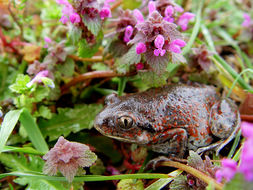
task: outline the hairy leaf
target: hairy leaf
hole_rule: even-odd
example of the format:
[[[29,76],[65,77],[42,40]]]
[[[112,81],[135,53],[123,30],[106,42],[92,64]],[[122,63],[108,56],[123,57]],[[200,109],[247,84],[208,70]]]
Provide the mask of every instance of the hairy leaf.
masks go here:
[[[0,155],[0,162],[7,166],[11,171],[34,171],[41,172],[44,164],[44,161],[38,156],[31,155],[27,158],[22,154],[19,155],[15,154],[7,154],[5,153]],[[37,179],[25,177],[19,177],[14,180],[17,184],[23,185],[27,185],[26,189],[33,190],[65,190],[69,189],[68,184],[57,181],[48,181],[44,179]]]
[[[93,121],[97,113],[101,110],[102,106],[101,104],[92,104],[88,105],[81,105],[77,106],[73,109],[69,108],[59,108],[58,110],[58,114],[54,114],[50,120],[45,120],[43,119],[39,121],[39,125],[44,136],[44,137],[48,136],[50,141],[57,139],[58,137],[62,135],[66,136],[71,132],[75,133],[83,129],[90,129],[93,125]]]
[[[83,15],[83,19],[82,19],[85,25],[86,25],[90,32],[96,36],[97,36],[100,30],[102,25],[101,24],[101,20],[98,14],[97,17],[93,18],[88,17],[87,15]]]

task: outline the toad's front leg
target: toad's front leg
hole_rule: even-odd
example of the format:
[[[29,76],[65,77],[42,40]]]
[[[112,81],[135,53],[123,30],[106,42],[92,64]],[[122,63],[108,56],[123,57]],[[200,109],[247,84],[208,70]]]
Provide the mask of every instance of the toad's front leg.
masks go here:
[[[170,129],[161,133],[154,135],[152,141],[149,145],[150,145],[153,151],[166,154],[170,154],[170,156],[181,157],[183,157],[185,153],[187,145],[188,135],[187,137],[187,132],[185,129],[181,128],[173,128],[175,129]]]

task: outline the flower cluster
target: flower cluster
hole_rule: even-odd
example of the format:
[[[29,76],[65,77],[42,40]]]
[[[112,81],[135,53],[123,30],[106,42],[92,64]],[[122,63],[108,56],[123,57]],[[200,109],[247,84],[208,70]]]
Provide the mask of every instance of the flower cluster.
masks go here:
[[[148,20],[144,20],[142,15],[139,10],[135,10],[134,14],[137,20],[136,28],[137,32],[133,39],[128,43],[136,45],[136,54],[144,54],[146,60],[148,65],[155,69],[156,66],[164,68],[169,61],[169,57],[173,57],[176,54],[181,54],[181,48],[187,44],[182,40],[182,34],[176,29],[178,27],[174,23],[168,22],[162,17],[158,11],[154,10],[154,8],[150,7],[150,13],[147,19]],[[178,61],[184,62],[183,57]]]
[[[166,21],[174,23],[181,27],[181,28],[183,31],[187,30],[188,26],[188,23],[196,16],[192,13],[188,12],[184,12],[184,9],[175,3],[171,0],[159,0],[154,2],[152,0],[149,4],[149,10],[153,10],[152,11],[156,10],[163,16]]]
[[[252,162],[253,158],[253,146],[252,148],[253,140],[253,124],[251,123],[246,122],[242,122],[241,127],[242,133],[246,139],[246,140],[243,146],[240,159],[241,159],[241,163],[240,163],[239,167],[238,167],[236,162],[230,159],[224,159],[222,162],[222,168],[216,172],[216,177],[219,182],[221,182],[223,178],[227,181],[231,180],[234,176],[236,172],[238,172],[242,173],[247,181],[253,181],[253,166]]]
[[[135,27],[136,23],[137,25],[137,20],[135,19],[134,14],[132,11],[128,10],[120,10],[120,15],[119,19],[116,24],[117,25],[116,30],[116,31],[119,35],[118,36],[119,39],[125,41],[123,42],[127,43],[132,39],[136,32]]]
[[[66,177],[69,182],[71,182],[76,174],[79,168],[92,166],[91,165],[96,161],[97,157],[94,153],[89,150],[89,147],[83,144],[74,142],[70,142],[65,139],[61,136],[58,140],[54,147],[45,155],[43,157],[44,160],[46,160],[43,170],[44,173],[50,175],[56,175],[58,170]]]
[[[57,3],[64,6],[62,10],[62,16],[60,20],[63,24],[65,24],[69,21],[71,21],[71,23],[79,23],[81,20],[80,15],[75,12],[73,7],[72,6],[68,1],[69,0],[56,0]]]
[[[103,4],[101,4],[96,0],[74,0],[73,2],[75,8],[80,15],[86,16],[91,19],[93,19],[99,17],[103,20],[104,19],[110,17],[111,17],[111,15],[110,4],[108,4],[115,1],[113,0],[105,0]]]

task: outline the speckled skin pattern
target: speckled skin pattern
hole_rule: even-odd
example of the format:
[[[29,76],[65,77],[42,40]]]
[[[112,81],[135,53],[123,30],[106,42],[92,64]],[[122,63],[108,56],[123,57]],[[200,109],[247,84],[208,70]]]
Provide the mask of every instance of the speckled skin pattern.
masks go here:
[[[233,102],[229,99],[220,99],[216,92],[214,87],[204,85],[198,86],[172,85],[164,87],[153,89],[144,92],[118,97],[114,94],[109,95],[106,99],[106,106],[96,117],[94,126],[102,134],[122,141],[134,143],[151,147],[152,151],[168,154],[183,155],[187,149],[195,150],[202,147],[212,144],[214,136],[223,139],[227,138],[232,132],[237,124],[238,112],[237,108]]]

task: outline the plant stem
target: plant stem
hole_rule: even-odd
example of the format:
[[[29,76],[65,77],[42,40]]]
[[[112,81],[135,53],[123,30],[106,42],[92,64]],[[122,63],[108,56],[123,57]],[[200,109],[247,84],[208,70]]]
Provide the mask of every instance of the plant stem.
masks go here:
[[[209,183],[213,183],[216,189],[221,190],[222,190],[223,186],[223,185],[219,183],[214,179],[209,176],[208,176],[204,173],[194,168],[184,164],[178,162],[170,161],[166,161],[161,163],[158,165],[172,167],[177,168],[191,174],[200,179],[206,183],[209,184]]]

